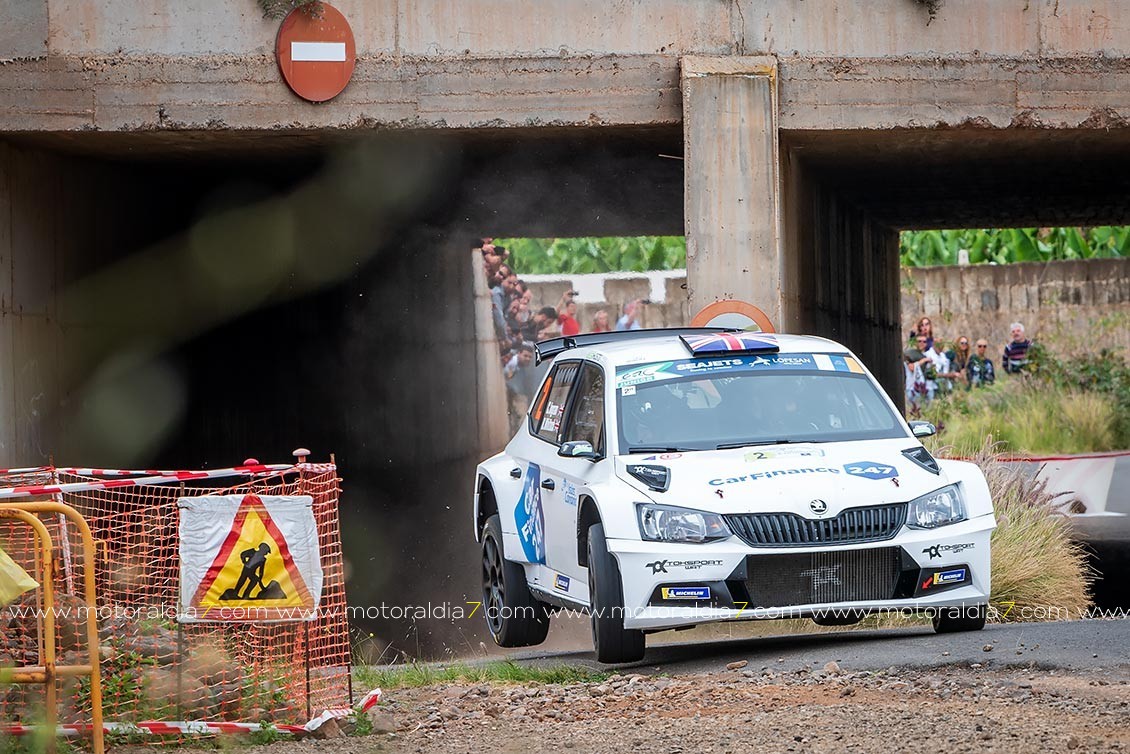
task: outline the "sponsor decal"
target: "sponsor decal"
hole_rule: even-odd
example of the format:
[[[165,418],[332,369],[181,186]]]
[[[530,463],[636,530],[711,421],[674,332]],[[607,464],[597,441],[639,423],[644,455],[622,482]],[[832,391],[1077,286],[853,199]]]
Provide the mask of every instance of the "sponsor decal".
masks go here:
[[[713,479],[708,482],[712,486],[717,486],[747,482],[753,482],[758,480],[781,476],[803,474],[837,474],[841,473],[839,469],[826,467],[804,467],[755,473],[734,477]]]
[[[635,394],[636,390],[636,385],[627,385],[621,388],[621,396],[630,396]]]
[[[814,589],[826,586],[838,586],[843,584],[840,574],[841,564],[835,565],[827,565],[805,570],[800,572],[800,576],[809,578]]]
[[[964,583],[967,579],[968,572],[966,568],[957,568],[944,571],[939,571],[927,577],[921,584],[921,589],[925,591],[937,586],[940,586]]]
[[[644,457],[646,458],[642,459],[646,461],[663,460],[671,460],[681,458],[683,454],[679,452],[674,453],[666,453]]]
[[[570,582],[570,578],[561,574],[556,574],[554,581],[554,588],[566,592],[569,590]]]
[[[874,480],[897,477],[898,473],[897,469],[893,466],[870,461],[862,461],[843,465],[844,470],[850,475],[862,477]]]
[[[661,597],[665,600],[708,600],[711,596],[710,588],[703,586],[701,587],[661,587]]]
[[[540,467],[534,463],[529,463],[522,492],[515,510],[515,517],[517,532],[526,560],[532,563],[545,563],[545,544],[544,521],[540,486],[541,480]]]
[[[678,363],[675,367],[677,371],[688,372],[702,372],[720,370],[726,370],[743,365],[743,360],[736,358],[725,358],[727,359],[707,360],[698,360],[690,362]]]
[[[938,544],[927,547],[922,550],[922,554],[928,554],[929,558],[932,559],[941,557],[943,553],[958,554],[966,550],[974,548],[975,544],[971,542],[969,543],[947,544]]]
[[[753,462],[763,460],[797,457],[824,457],[824,450],[813,448],[781,448],[772,450],[757,450],[747,452],[744,456],[745,462]]]
[[[827,504],[825,501],[818,499],[810,501],[809,506],[813,513],[817,515],[822,515],[827,512]]]
[[[563,480],[563,500],[566,505],[576,506],[578,502],[578,494],[576,485],[572,484],[567,480]]]
[[[703,567],[723,566],[723,560],[719,559],[712,560],[658,560],[644,565],[652,570],[652,575],[660,573],[669,573],[668,567],[675,568],[680,568],[686,570],[696,570]]]
[[[833,371],[863,372],[854,361],[840,356],[805,354],[771,354],[744,355],[710,359],[690,359],[617,367],[616,387],[622,391],[627,387],[700,374],[709,374],[740,371],[785,370],[827,371],[830,366]],[[817,356],[824,356],[818,362]]]

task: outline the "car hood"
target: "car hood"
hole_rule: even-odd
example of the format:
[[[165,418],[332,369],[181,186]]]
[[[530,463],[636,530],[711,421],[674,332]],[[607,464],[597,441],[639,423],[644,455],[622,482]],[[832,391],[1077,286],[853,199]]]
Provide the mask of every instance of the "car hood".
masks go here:
[[[810,501],[823,500],[829,516],[845,508],[908,501],[951,483],[943,468],[936,475],[905,456],[901,451],[921,447],[918,441],[909,437],[883,440],[761,446],[714,451],[656,454],[639,454],[617,457],[617,475],[656,502],[724,513],[758,512],[796,512],[811,516]],[[664,492],[650,490],[629,472],[634,465],[665,466],[669,471],[669,488]]]

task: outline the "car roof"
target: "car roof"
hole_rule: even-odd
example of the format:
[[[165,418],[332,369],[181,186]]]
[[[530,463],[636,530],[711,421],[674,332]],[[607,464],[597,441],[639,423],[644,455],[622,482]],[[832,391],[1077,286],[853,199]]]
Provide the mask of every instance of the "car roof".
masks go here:
[[[694,358],[692,353],[677,335],[662,334],[646,335],[647,331],[640,331],[641,337],[637,339],[624,339],[569,349],[559,354],[563,358],[575,359],[582,358],[605,361],[612,366]],[[816,336],[785,334],[773,334],[781,353],[812,353],[851,354],[847,347],[828,339]],[[699,358],[726,358],[726,351],[699,356]]]

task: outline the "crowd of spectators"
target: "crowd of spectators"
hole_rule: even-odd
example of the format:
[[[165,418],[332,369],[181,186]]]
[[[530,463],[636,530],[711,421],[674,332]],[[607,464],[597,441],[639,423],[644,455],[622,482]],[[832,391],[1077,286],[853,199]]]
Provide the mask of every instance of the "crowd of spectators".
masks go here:
[[[996,379],[996,369],[988,351],[988,340],[979,337],[974,344],[969,337],[962,335],[948,344],[935,333],[930,318],[924,316],[918,321],[914,330],[910,332],[903,358],[907,412],[916,413],[927,403],[958,388],[971,389],[993,384]],[[1004,349],[1001,361],[1001,371],[1007,374],[1017,374],[1027,369],[1029,350],[1033,342],[1026,338],[1024,325],[1018,322],[1010,324],[1010,340]]]
[[[493,242],[493,238],[475,239],[474,248],[481,251],[486,278],[491,292],[493,326],[499,345],[499,356],[507,386],[511,432],[516,431],[548,364],[534,365],[534,343],[554,337],[575,335],[585,332],[603,332],[640,328],[640,317],[645,301],[639,300],[625,304],[623,314],[612,328],[608,311],[602,309],[595,313],[588,328],[583,328],[577,317],[576,290],[564,291],[555,306],[534,306],[532,290],[518,276],[507,262],[510,254],[506,248]]]

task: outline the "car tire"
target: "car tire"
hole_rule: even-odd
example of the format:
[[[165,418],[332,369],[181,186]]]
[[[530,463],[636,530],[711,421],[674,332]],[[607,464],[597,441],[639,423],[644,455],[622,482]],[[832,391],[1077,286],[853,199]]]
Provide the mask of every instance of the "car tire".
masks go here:
[[[948,633],[974,631],[980,631],[985,627],[987,616],[987,605],[981,604],[972,606],[958,606],[937,608],[933,616],[933,626],[936,633]]]
[[[588,577],[591,606],[590,614],[595,654],[599,662],[612,664],[634,662],[643,658],[645,651],[645,637],[642,631],[625,629],[624,624],[624,603],[620,570],[614,556],[608,551],[602,523],[591,525],[588,532]]]
[[[523,566],[505,558],[502,543],[500,518],[496,513],[487,520],[482,533],[482,571],[483,609],[488,628],[496,644],[502,647],[521,647],[539,645],[546,639],[550,624],[549,615],[545,605],[534,598],[528,587]]]

